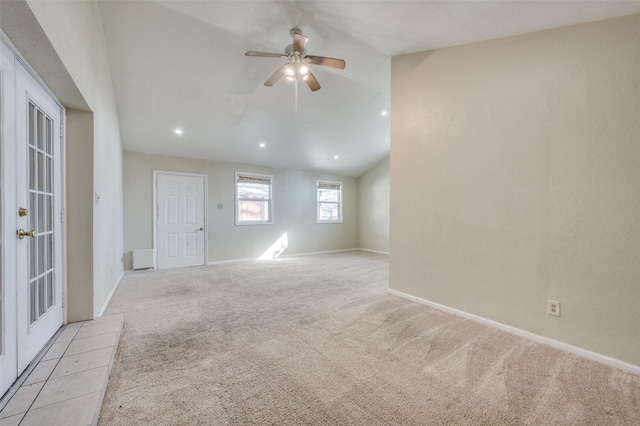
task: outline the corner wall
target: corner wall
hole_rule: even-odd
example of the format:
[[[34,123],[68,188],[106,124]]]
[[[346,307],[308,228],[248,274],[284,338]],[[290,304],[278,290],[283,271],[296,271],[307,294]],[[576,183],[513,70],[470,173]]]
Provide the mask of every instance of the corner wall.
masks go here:
[[[357,180],[353,178],[288,170],[282,170],[241,164],[137,153],[124,151],[124,200],[125,216],[124,223],[126,268],[131,268],[131,250],[153,248],[153,170],[208,174],[208,221],[207,226],[208,262],[258,257],[286,232],[289,244],[283,255],[357,248],[357,193]],[[274,205],[273,210],[274,224],[266,225],[236,226],[234,221],[235,203],[235,171],[274,175]],[[317,179],[343,182],[343,224],[316,224],[316,183]],[[222,203],[222,209],[217,208]]]
[[[389,220],[390,158],[386,157],[358,178],[358,232],[359,248],[385,253],[389,253]]]
[[[392,61],[391,174],[391,245],[390,288],[640,366],[640,311],[637,304],[640,299],[640,126],[640,14],[475,44],[396,57]],[[561,317],[547,316],[547,299],[561,301]]]

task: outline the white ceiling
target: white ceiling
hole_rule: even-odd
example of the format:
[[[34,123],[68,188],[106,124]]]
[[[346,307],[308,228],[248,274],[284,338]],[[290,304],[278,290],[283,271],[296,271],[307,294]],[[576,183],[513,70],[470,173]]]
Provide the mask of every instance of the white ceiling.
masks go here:
[[[338,1],[101,1],[100,6],[117,100],[123,149],[141,152],[262,165],[272,167],[359,176],[387,155],[390,143],[389,116],[382,116],[381,111],[390,109],[390,58],[395,55],[457,45],[640,12],[640,1]],[[283,79],[270,88],[262,84],[285,60],[277,58],[245,57],[244,51],[253,50],[281,53],[290,42],[289,30],[297,26],[309,37],[308,54],[346,59],[347,66],[343,71],[316,66],[312,69],[323,89],[312,93],[303,82],[299,87],[296,110],[294,84]],[[185,131],[180,137],[172,133],[177,126]]]

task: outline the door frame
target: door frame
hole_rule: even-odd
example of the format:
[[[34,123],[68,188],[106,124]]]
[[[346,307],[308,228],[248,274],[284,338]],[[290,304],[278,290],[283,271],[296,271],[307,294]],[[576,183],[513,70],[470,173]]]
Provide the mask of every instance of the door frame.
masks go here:
[[[193,177],[202,177],[204,181],[203,191],[204,195],[203,201],[204,217],[204,266],[208,265],[208,211],[208,174],[182,172],[159,170],[153,169],[152,192],[153,196],[152,213],[153,237],[153,248],[154,252],[153,257],[153,266],[154,270],[158,270],[157,257],[157,235],[158,191],[157,182],[158,184],[158,175],[165,174]]]
[[[8,170],[4,167],[7,163],[6,153],[10,154],[15,162],[17,154],[17,129],[13,129],[13,141],[6,141],[0,133],[0,162],[3,166],[0,175],[2,182],[0,196],[2,203],[0,214],[0,263],[2,261],[0,293],[0,313],[1,317],[0,322],[0,339],[4,339],[1,348],[11,346],[15,347],[16,369],[19,365],[18,354],[18,348],[17,287],[7,292],[7,281],[17,279],[17,240],[14,233],[18,226],[17,218],[11,219],[11,210],[17,215],[17,203],[14,192],[13,199],[8,201],[6,187],[8,183],[4,178],[8,175],[16,176],[16,167],[12,164]],[[65,302],[67,294],[67,273],[66,269],[67,245],[66,224],[64,220],[67,202],[66,197],[66,116],[66,110],[62,103],[44,82],[2,30],[0,30],[0,43],[14,55],[14,62],[11,66],[13,76],[11,93],[15,95],[16,75],[16,66],[18,62],[35,82],[39,89],[52,98],[58,109],[61,128],[57,142],[59,146],[59,192],[56,196],[56,205],[59,206],[60,217],[53,218],[59,229],[54,249],[54,253],[58,279],[61,292],[62,326],[67,325],[67,307]],[[8,314],[12,314],[14,318],[13,325],[14,329],[11,333],[12,342],[7,342],[6,330]],[[6,104],[6,99],[0,99],[3,103],[2,108],[10,110],[11,124],[15,125],[15,100],[11,104],[11,109]],[[6,78],[0,81],[3,85],[2,92],[6,91]],[[14,306],[9,310],[5,309],[8,303]],[[29,366],[34,360],[30,360],[25,370],[28,371]],[[12,266],[12,271],[7,271],[7,266]],[[12,252],[12,258],[8,258],[8,252]],[[7,296],[11,296],[11,300],[7,300]],[[3,126],[8,123],[2,122]]]
[[[17,106],[24,104],[24,110],[16,109],[16,136],[19,143],[24,136],[24,146],[18,145],[16,161],[18,174],[24,173],[24,194],[19,187],[16,196],[18,207],[29,206],[29,145],[28,138],[30,130],[23,124],[22,117],[28,123],[28,109],[31,102],[46,115],[51,114],[53,137],[52,144],[53,166],[51,188],[52,199],[51,214],[52,230],[55,237],[52,246],[54,290],[52,310],[48,310],[33,324],[23,315],[18,315],[18,362],[19,372],[25,370],[47,342],[65,322],[65,309],[63,305],[64,283],[62,276],[63,264],[61,258],[62,247],[60,237],[63,233],[62,224],[60,220],[63,209],[63,200],[58,197],[62,191],[62,185],[60,161],[62,154],[61,146],[63,109],[58,101],[48,93],[34,77],[32,72],[18,59],[16,63],[16,81],[21,91],[16,93],[16,99],[21,98]],[[29,282],[31,278],[28,270],[21,269],[21,261],[25,260],[25,265],[29,265],[28,245],[33,242],[29,239],[16,245],[18,258],[17,285],[21,286],[24,281]],[[18,290],[18,310],[29,304],[29,289],[25,293]],[[19,223],[29,219],[18,218],[18,227],[22,227]],[[27,217],[33,217],[36,212],[30,211]],[[18,175],[16,184],[22,179]],[[44,342],[42,346],[37,342]]]
[[[5,284],[16,281],[17,244],[14,240],[15,236],[13,229],[17,229],[17,220],[9,215],[10,211],[17,212],[17,203],[14,189],[11,198],[7,190],[9,183],[5,177],[16,176],[15,163],[17,149],[15,125],[15,50],[11,44],[6,42],[0,31],[0,49],[5,50],[14,55],[13,63],[8,66],[3,63],[0,72],[0,82],[1,87],[0,108],[0,198],[1,203],[0,214],[1,221],[0,228],[0,260],[2,264],[0,282],[0,360],[12,366],[12,370],[0,368],[0,386],[5,382],[9,383],[17,378],[18,363],[17,338],[18,333],[17,308],[17,286]],[[8,389],[0,388],[0,397],[10,388],[10,383]],[[7,103],[7,97],[11,98],[11,109]],[[12,124],[12,129],[7,128],[7,124]],[[11,84],[6,83],[10,77]],[[9,347],[13,349],[8,352]]]

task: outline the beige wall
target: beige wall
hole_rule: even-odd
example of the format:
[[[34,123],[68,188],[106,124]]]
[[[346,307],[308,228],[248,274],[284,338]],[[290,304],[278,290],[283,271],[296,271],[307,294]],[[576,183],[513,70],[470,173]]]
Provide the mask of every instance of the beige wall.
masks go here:
[[[14,1],[0,3],[2,29],[43,79],[67,109],[68,119],[66,133],[66,188],[67,200],[65,224],[68,244],[67,259],[68,321],[74,321],[92,318],[98,314],[122,274],[122,154],[116,105],[99,10],[96,2]],[[94,192],[101,194],[100,205],[94,205]]]
[[[394,289],[640,366],[640,157],[640,15],[626,17],[447,49],[395,57],[392,62],[391,185],[391,257],[390,286]],[[547,316],[547,298],[561,301],[562,317]]]
[[[93,228],[93,182],[92,178],[94,167],[93,162],[88,160],[94,157],[94,146],[86,141],[91,141],[94,133],[94,117],[92,113],[69,109],[66,115],[66,159],[67,165],[65,218],[67,234],[67,268],[66,272],[67,282],[68,319],[70,322],[94,318],[94,288],[92,284],[94,267]]]
[[[125,216],[124,221],[125,237],[124,246],[127,268],[131,268],[130,257],[132,250],[153,247],[152,197],[153,170],[176,171],[208,175],[208,262],[238,259],[255,258],[259,256],[281,236],[287,232],[289,246],[283,255],[313,252],[357,248],[357,180],[353,178],[275,169],[239,164],[137,153],[124,151],[124,194]],[[234,226],[234,180],[236,171],[269,174],[274,175],[274,225]],[[343,181],[343,224],[316,224],[316,181],[318,180]],[[223,208],[218,210],[218,204],[222,204]]]
[[[389,156],[381,161],[359,177],[358,182],[359,191],[358,212],[358,233],[359,247],[365,249],[387,253],[389,252],[389,183],[390,161]]]

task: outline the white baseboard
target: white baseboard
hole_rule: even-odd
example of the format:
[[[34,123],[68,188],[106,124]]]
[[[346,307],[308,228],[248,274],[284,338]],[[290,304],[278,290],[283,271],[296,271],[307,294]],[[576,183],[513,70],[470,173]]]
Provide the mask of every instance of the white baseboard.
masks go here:
[[[349,249],[345,249],[325,251],[311,252],[283,255],[278,257],[284,258],[289,257],[297,257],[324,254],[353,251],[362,250],[357,248],[351,248]],[[219,261],[211,261],[206,264],[210,266],[212,265],[229,263],[244,262],[249,261],[258,260],[258,258],[240,258],[236,259],[232,259]],[[267,260],[272,260],[271,258]]]
[[[217,261],[211,261],[207,263],[208,267],[213,265],[231,263],[243,262],[255,260],[258,258],[239,258],[237,259],[233,259]]]
[[[440,304],[395,290],[389,289],[389,293],[412,301],[420,303],[439,310],[448,313],[474,321],[487,326],[555,348],[594,361],[640,376],[640,367],[611,357],[594,352],[559,341],[532,333],[512,326],[507,325],[476,315]]]
[[[387,252],[375,250],[364,248],[359,248],[356,250],[359,250],[369,252],[386,255],[389,255],[389,252]]]
[[[105,311],[121,281],[125,274],[125,270],[124,272],[123,270],[120,276],[115,285],[109,294],[105,302],[102,307],[98,316],[96,317],[102,317]]]
[[[315,255],[326,254],[345,252],[360,250],[356,248],[349,248],[351,249],[347,249],[331,250],[327,251],[309,252],[294,254],[279,256],[282,257],[298,257]]]

